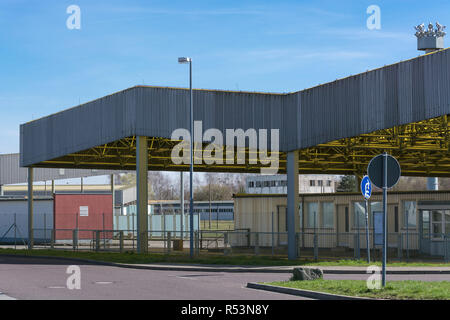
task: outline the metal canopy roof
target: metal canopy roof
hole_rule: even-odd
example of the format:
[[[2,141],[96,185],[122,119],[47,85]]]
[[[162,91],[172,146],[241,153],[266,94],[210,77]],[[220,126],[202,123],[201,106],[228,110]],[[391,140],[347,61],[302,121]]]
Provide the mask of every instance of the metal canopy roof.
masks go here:
[[[0,154],[0,185],[16,184],[21,183],[26,183],[28,180],[28,173],[26,168],[21,168],[19,165],[20,154],[16,153],[14,154]],[[34,181],[43,181],[67,179],[76,178],[96,176],[104,175],[108,175],[125,171],[98,170],[92,169],[93,170],[73,169],[64,170],[48,168],[36,169],[33,176]]]
[[[241,92],[210,90],[194,90],[194,119],[203,121],[203,129],[216,128],[223,132],[227,129],[280,129],[280,174],[285,172],[287,151],[300,150],[299,173],[352,174],[363,175],[369,161],[374,155],[386,151],[397,157],[402,167],[402,175],[431,176],[450,176],[449,140],[450,88],[450,49],[443,50],[294,93],[284,94]],[[188,128],[189,98],[188,89],[137,86],[55,114],[21,125],[21,166],[43,167],[134,170],[136,165],[136,136],[148,136],[149,170],[186,171],[189,165],[174,165],[170,158],[172,147],[179,142],[170,139],[172,131],[178,128]],[[259,172],[260,166],[247,162],[241,165],[195,165],[195,171],[246,172]]]

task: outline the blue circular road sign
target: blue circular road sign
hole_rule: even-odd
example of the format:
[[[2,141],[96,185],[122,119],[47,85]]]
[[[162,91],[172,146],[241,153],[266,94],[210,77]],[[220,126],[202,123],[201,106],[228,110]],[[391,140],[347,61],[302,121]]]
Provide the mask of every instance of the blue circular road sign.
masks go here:
[[[361,181],[361,191],[363,196],[366,200],[370,198],[371,197],[372,189],[372,185],[370,180],[368,176],[366,174]]]

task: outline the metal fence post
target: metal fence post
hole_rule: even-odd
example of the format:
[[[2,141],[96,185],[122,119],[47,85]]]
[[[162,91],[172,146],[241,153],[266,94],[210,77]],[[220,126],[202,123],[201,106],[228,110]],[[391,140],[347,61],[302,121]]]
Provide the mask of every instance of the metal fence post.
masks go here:
[[[402,241],[402,234],[400,233],[399,232],[397,241],[398,255],[398,259],[401,260],[402,258],[402,252],[403,248]]]
[[[16,213],[14,213],[14,249],[16,249],[17,231],[16,217]]]
[[[271,235],[271,253],[273,257],[274,255],[274,233],[272,230]]]
[[[34,245],[34,230],[32,227],[30,230],[30,236],[28,240],[29,245],[29,249],[33,249]]]
[[[122,253],[124,248],[124,233],[125,232],[121,231],[119,233],[119,247],[120,253]]]
[[[407,227],[406,236],[406,257],[408,263],[409,261],[409,230]],[[420,243],[420,240],[419,241]]]
[[[197,256],[199,253],[199,239],[198,230],[195,230],[194,233],[194,251]]]
[[[255,255],[259,255],[259,234],[257,231],[255,234]]]
[[[250,249],[251,245],[251,238],[250,240],[251,234],[250,229],[248,229],[247,234],[247,247],[249,247]]]
[[[131,215],[132,219],[132,247],[134,251],[135,245],[135,221],[136,215],[134,214]]]
[[[95,251],[98,252],[100,248],[100,232],[101,231],[97,230],[95,232]]]
[[[72,238],[73,249],[74,251],[77,250],[78,244],[78,231],[79,230],[75,229],[73,231],[73,240]]]
[[[317,233],[314,233],[314,239],[313,237],[314,247],[314,260],[317,261],[318,259],[318,238]]]
[[[300,236],[299,238],[299,233],[296,233],[295,238],[295,242],[297,250],[297,258],[300,259],[300,245],[299,240]]]
[[[167,233],[167,253],[170,254],[171,252],[171,233],[169,230]]]
[[[106,240],[105,225],[105,218],[104,213],[102,213],[102,217],[103,231],[103,242],[104,248],[106,251]]]
[[[445,262],[448,263],[449,261],[449,247],[448,249],[449,245],[448,240],[449,238],[446,236],[448,235],[444,235],[444,244],[445,258]]]
[[[356,254],[356,259],[359,260],[360,260],[361,256],[360,243],[360,236],[359,227],[358,225],[358,230],[356,236],[355,234],[356,238],[356,249],[357,247]]]
[[[46,215],[44,212],[44,237],[43,241],[44,240],[43,242],[45,247],[48,245],[47,240],[47,236],[46,238],[47,234],[46,219]]]
[[[229,234],[230,233],[226,232],[224,234],[224,255],[228,255],[228,243],[229,239],[228,241]]]
[[[51,232],[51,244],[50,242],[51,249],[54,249],[55,239],[55,229],[52,229]]]

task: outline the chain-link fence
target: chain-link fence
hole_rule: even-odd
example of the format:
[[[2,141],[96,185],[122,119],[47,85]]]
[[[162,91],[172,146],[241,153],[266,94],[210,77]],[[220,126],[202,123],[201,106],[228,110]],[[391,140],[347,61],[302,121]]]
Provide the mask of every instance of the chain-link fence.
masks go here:
[[[66,249],[74,250],[123,252],[137,250],[137,234],[136,215],[127,216],[113,217],[100,213],[90,214],[88,223],[76,214],[59,215],[59,223],[55,223],[53,215],[40,212],[34,215],[33,244],[35,248]],[[249,229],[232,229],[226,224],[226,229],[210,230],[199,230],[201,226],[199,215],[194,215],[194,247],[196,254],[257,255],[287,257],[288,232],[254,232]],[[298,257],[305,259],[362,259],[381,260],[382,248],[379,244],[380,236],[370,229],[368,236],[364,229],[351,229],[350,232],[340,233],[334,232],[329,229],[316,228],[297,233],[295,238]],[[415,261],[419,260],[450,261],[450,234],[412,232],[408,230],[387,234],[388,246],[387,258],[392,261]],[[189,254],[190,243],[189,220],[187,215],[166,214],[160,215],[149,215],[148,224],[149,228],[148,241],[149,252]],[[0,226],[0,247],[26,248],[28,244],[28,222],[26,214],[3,214]]]
[[[213,254],[287,257],[288,232],[253,232],[247,228],[240,230],[207,230],[195,231],[193,241],[195,254]],[[316,231],[296,233],[296,243],[298,258],[313,260],[358,259],[367,260],[370,253],[371,261],[380,261],[382,256],[382,246],[376,244],[375,237],[371,231],[367,237],[365,233],[341,233]],[[34,248],[60,249],[84,251],[100,251],[121,252],[137,250],[137,230],[103,230],[34,228],[33,233],[34,239]],[[388,245],[387,258],[391,261],[414,261],[423,260],[446,262],[450,262],[450,236],[443,234],[430,234],[424,237],[417,233],[390,233],[387,235]],[[148,248],[150,253],[189,253],[190,239],[190,233],[186,231],[174,230],[153,230],[148,232]],[[28,240],[23,237],[17,237],[13,242],[9,242],[6,247],[24,247]]]

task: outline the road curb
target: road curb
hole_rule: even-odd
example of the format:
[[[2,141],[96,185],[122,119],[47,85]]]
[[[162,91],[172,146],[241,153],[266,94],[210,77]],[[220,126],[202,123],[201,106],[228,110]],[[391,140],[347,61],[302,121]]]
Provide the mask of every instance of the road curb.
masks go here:
[[[450,270],[386,270],[386,274],[395,275],[408,275],[429,274],[450,274]],[[323,273],[326,274],[369,274],[364,270],[341,270],[333,269],[335,270],[329,269],[331,270],[322,269]],[[306,267],[311,268],[317,268],[321,269],[320,267],[308,266]]]
[[[351,275],[358,274],[367,274],[366,270],[336,269],[324,269],[319,266],[303,266],[269,267],[252,267],[232,266],[228,267],[208,265],[209,266],[191,265],[163,265],[151,264],[147,265],[139,264],[131,264],[108,262],[88,259],[52,256],[38,256],[14,254],[0,254],[0,256],[9,257],[32,258],[50,259],[70,261],[100,265],[125,268],[148,270],[175,271],[188,271],[211,272],[259,273],[292,273],[294,267],[313,268],[318,268],[322,270],[324,274],[347,274]],[[435,274],[450,274],[450,270],[392,270],[387,269],[386,273],[392,275]]]
[[[0,293],[0,301],[9,300],[16,300],[16,299],[4,294],[1,292]]]
[[[64,261],[69,261],[87,263],[94,265],[100,265],[124,268],[168,271],[192,271],[221,272],[260,273],[292,273],[292,269],[262,269],[263,267],[259,268],[231,267],[198,266],[182,265],[158,265],[154,264],[148,265],[136,264],[128,264],[109,262],[88,259],[67,257],[49,256],[34,256],[30,255],[8,254],[0,254],[0,256],[7,257],[32,258],[45,259],[52,259]]]
[[[247,283],[247,288],[256,289],[274,292],[304,297],[313,299],[322,300],[356,300],[360,301],[375,300],[375,299],[366,298],[362,297],[358,297],[339,295],[321,292],[299,289],[291,288],[255,283]]]

